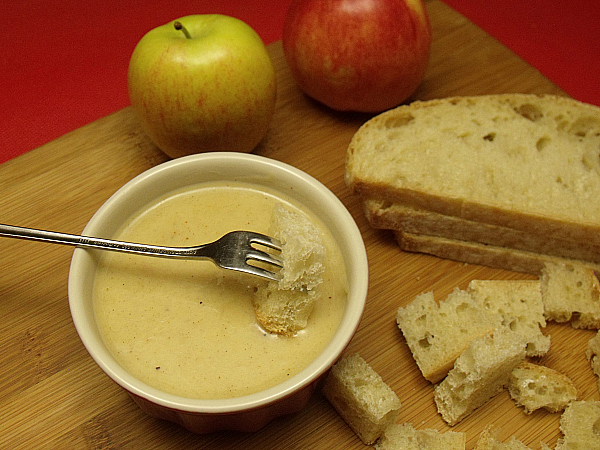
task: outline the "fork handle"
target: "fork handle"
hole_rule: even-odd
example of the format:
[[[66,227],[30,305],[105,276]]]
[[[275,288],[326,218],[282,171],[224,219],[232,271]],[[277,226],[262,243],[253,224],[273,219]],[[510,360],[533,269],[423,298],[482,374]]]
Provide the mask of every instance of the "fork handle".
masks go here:
[[[94,248],[108,250],[153,256],[170,257],[179,257],[184,258],[188,257],[203,258],[199,252],[203,246],[190,248],[174,247],[167,247],[133,243],[100,238],[90,237],[50,231],[0,224],[0,236],[68,245],[90,248]]]

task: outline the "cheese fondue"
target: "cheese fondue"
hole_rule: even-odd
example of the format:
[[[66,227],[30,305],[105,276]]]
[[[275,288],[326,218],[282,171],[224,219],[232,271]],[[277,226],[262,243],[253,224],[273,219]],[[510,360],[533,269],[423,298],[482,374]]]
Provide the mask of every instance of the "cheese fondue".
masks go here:
[[[290,338],[265,332],[256,321],[252,301],[256,286],[267,282],[259,278],[218,268],[210,261],[175,260],[111,252],[103,252],[95,280],[93,300],[96,320],[106,345],[123,368],[138,379],[162,391],[189,398],[215,399],[236,397],[258,392],[288,379],[306,367],[329,343],[338,327],[344,312],[346,297],[346,278],[342,256],[330,233],[319,219],[304,211],[321,232],[327,255],[321,298],[315,305],[306,328]],[[199,185],[172,193],[132,217],[115,238],[127,241],[169,246],[190,246],[210,242],[232,230],[247,230],[267,233],[274,205],[283,201],[288,207],[303,211],[296,202],[261,187],[240,183],[213,183]]]

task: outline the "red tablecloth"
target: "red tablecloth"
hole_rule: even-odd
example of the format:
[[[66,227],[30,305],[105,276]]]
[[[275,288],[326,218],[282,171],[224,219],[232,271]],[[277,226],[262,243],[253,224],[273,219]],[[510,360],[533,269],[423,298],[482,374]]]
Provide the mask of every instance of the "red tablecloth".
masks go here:
[[[290,0],[214,0],[178,1],[156,0],[131,2],[112,0],[85,2],[70,0],[24,0],[1,3],[0,8],[0,61],[3,77],[0,89],[0,163],[41,145],[65,133],[127,106],[126,74],[129,57],[136,43],[146,31],[185,14],[222,13],[238,17],[252,26],[267,44],[280,39],[283,22]],[[515,51],[575,98],[600,105],[600,87],[597,81],[600,67],[600,11],[595,0],[548,1],[540,0],[443,0]]]
[[[600,4],[595,0],[442,0],[467,17],[527,61],[569,94],[576,99],[600,106]]]

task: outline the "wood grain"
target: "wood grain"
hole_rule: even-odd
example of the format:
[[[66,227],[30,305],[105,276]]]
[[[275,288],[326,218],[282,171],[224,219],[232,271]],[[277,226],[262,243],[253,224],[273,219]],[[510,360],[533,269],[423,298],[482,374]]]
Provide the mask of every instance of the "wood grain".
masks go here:
[[[0,448],[110,448],[331,449],[360,449],[365,447],[318,393],[301,413],[277,420],[255,434],[220,433],[198,437],[170,423],[158,421],[141,413],[126,394],[98,369],[83,347],[71,322],[67,296],[67,279],[72,248],[6,239],[0,239],[0,362]],[[352,196],[343,182],[345,150],[353,134],[369,115],[336,113],[308,99],[299,91],[287,68],[279,42],[268,46],[278,77],[278,102],[271,129],[255,152],[294,165],[319,179],[342,200],[354,217],[364,237],[370,263],[370,289],[364,318],[347,351],[360,353],[398,393],[403,405],[398,421],[409,421],[419,428],[449,429],[436,412],[432,394],[433,386],[422,378],[395,323],[395,312],[421,292],[432,290],[440,300],[456,286],[464,288],[471,279],[506,279],[531,278],[521,274],[453,262],[424,255],[402,253],[390,234],[369,229],[358,199]],[[125,108],[0,166],[0,222],[80,233],[96,209],[120,186],[139,173],[168,159],[141,131],[130,108]],[[429,70],[414,99],[510,92],[566,94],[488,35],[438,0],[426,1],[434,36]],[[490,422],[503,427],[502,439],[514,435],[535,450],[542,439],[553,447],[559,435],[558,416],[539,411],[527,417],[504,392],[453,428],[467,433],[467,449],[472,448],[480,431]],[[584,355],[585,344],[595,333],[552,323],[546,330],[552,337],[552,349],[542,362],[572,377],[583,399],[598,399],[598,386]]]

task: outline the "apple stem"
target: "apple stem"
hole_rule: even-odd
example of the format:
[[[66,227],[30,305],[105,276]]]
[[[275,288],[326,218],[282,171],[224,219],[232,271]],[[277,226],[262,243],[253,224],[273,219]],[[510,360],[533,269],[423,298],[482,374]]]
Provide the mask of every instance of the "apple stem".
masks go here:
[[[187,39],[191,39],[192,37],[189,32],[183,25],[181,22],[177,21],[175,21],[174,24],[174,28],[177,30],[181,30]]]

